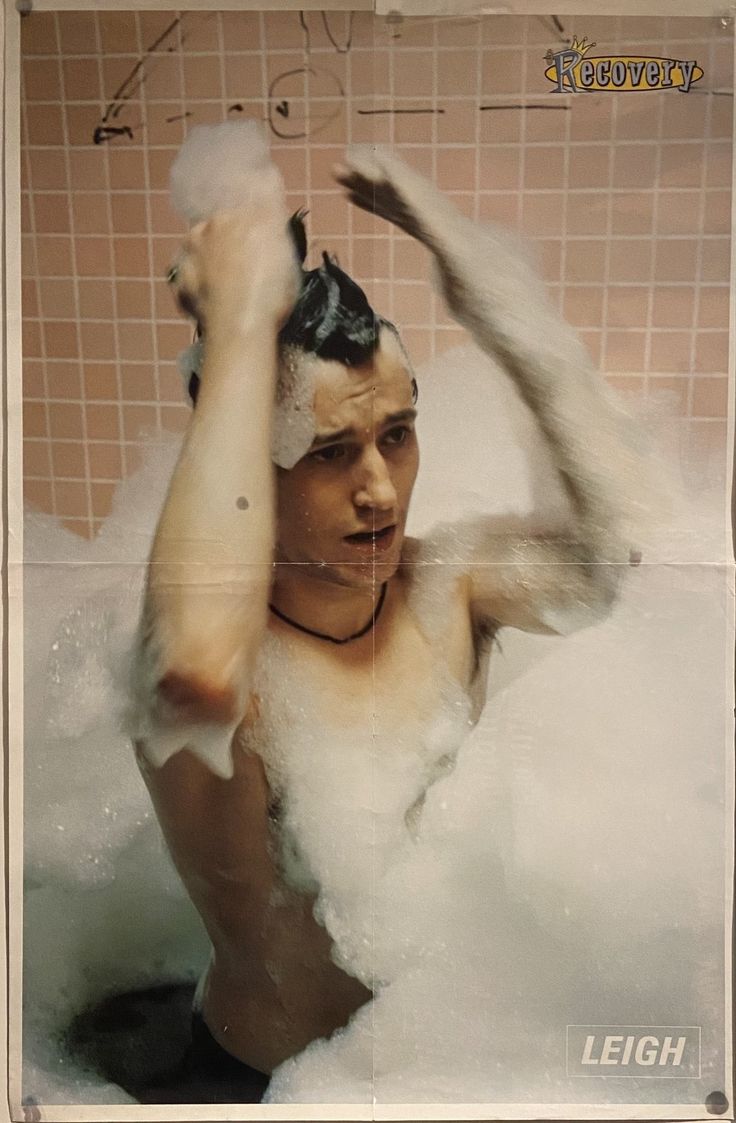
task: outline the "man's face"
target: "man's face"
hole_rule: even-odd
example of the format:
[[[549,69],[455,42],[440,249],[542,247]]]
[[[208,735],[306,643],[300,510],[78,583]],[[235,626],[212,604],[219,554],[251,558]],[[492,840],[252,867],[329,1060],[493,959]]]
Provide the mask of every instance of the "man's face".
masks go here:
[[[398,344],[392,333],[383,328],[378,349],[370,361],[360,367],[347,368],[338,362],[318,361],[315,370],[314,416],[316,435],[310,450],[290,471],[278,469],[278,560],[306,565],[310,575],[342,585],[360,587],[390,578],[399,564],[409,503],[419,463],[410,378]]]

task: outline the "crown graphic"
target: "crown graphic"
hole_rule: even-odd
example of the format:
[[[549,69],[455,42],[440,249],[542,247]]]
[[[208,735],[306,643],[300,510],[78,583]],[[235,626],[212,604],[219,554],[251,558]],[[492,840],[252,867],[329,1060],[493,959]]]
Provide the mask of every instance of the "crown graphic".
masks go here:
[[[574,35],[571,46],[572,49],[582,55],[597,45],[595,42],[587,42],[585,37],[579,40]]]
[[[595,42],[587,42],[584,36],[580,41],[574,35],[569,48],[583,56],[588,51],[597,45]],[[546,61],[552,63],[559,52],[553,52],[550,47],[547,51],[544,57]]]

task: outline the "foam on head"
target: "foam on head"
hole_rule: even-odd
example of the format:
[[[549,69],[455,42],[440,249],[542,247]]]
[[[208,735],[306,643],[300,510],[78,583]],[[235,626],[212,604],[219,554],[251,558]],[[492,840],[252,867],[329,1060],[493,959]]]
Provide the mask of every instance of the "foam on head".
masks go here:
[[[316,422],[313,408],[316,370],[318,359],[312,354],[293,346],[282,349],[276,393],[271,441],[271,457],[274,464],[286,470],[292,469],[311,447],[316,433]]]
[[[314,409],[315,394],[322,364],[326,367],[338,361],[349,367],[344,359],[331,360],[293,345],[287,345],[281,349],[279,373],[277,382],[271,448],[272,461],[278,466],[289,471],[309,451],[317,431]],[[380,349],[391,361],[404,368],[416,398],[416,385],[411,364],[399,335],[394,326],[387,321],[377,320],[375,342],[367,359]]]

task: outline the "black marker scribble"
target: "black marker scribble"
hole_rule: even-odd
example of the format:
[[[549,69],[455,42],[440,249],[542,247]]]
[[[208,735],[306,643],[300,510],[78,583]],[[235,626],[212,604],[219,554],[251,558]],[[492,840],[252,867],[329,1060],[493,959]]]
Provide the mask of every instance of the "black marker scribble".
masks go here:
[[[142,86],[146,77],[145,67],[151,56],[182,22],[182,16],[177,16],[147,49],[115,92],[106,107],[99,126],[95,130],[93,143],[98,144],[120,135],[125,135],[133,140],[132,128],[125,126],[116,130],[108,125],[109,121],[117,119],[132,97]],[[174,50],[174,46],[167,49]]]
[[[305,50],[308,55],[311,50],[311,37],[309,28],[305,18],[305,14],[303,11],[299,11],[298,16],[300,25],[305,37]]]
[[[566,44],[570,42],[569,38],[565,37],[565,30],[559,18],[555,15],[550,16],[554,30],[557,34],[556,36],[559,41]],[[536,18],[540,20],[545,26],[548,26],[547,18],[542,15],[537,15]]]
[[[300,139],[305,138],[308,134],[306,130],[302,132],[290,132],[284,133],[277,128],[272,115],[271,108],[274,97],[274,92],[278,84],[290,77],[307,73],[308,68],[302,67],[283,72],[275,77],[272,81],[269,87],[268,93],[269,107],[269,114],[268,119],[270,128],[274,135],[280,139]],[[273,110],[278,113],[278,106],[273,105]]]
[[[375,109],[371,110],[357,109],[358,115],[383,115],[387,114],[396,115],[427,114],[443,114],[446,112],[444,108],[386,108],[382,109]]]
[[[227,111],[228,113],[233,112],[238,112],[242,113],[244,110],[242,104],[236,103],[228,107]]]
[[[327,12],[323,11],[320,14],[326,35],[338,54],[344,54],[348,53],[352,45],[353,23],[353,12],[348,12],[348,30],[344,46],[340,47],[332,33],[329,25]]]
[[[401,38],[401,27],[403,26],[404,18],[399,11],[390,11],[385,18],[385,22],[390,30],[391,39],[397,39]]]
[[[479,111],[508,110],[521,110],[530,109],[568,111],[571,107],[568,105],[531,103],[523,104],[509,104],[483,105],[479,106]]]
[[[181,22],[180,15],[169,25],[146,51],[143,57],[136,63],[128,76],[116,91],[103,116],[102,120],[103,124],[111,117],[117,117],[124,104],[140,87],[145,79],[145,74],[141,73],[148,58],[156,49],[175,29]]]
[[[193,116],[193,111],[185,111],[184,113],[165,118],[165,123],[172,123],[189,118]]]
[[[131,141],[133,138],[133,130],[128,126],[110,126],[100,125],[95,128],[93,136],[93,144],[99,145],[120,136],[127,136]]]
[[[284,100],[275,107],[277,113],[284,118],[288,119],[289,115],[289,105],[288,101]]]
[[[320,15],[325,32],[330,43],[338,54],[344,54],[348,53],[352,45],[354,12],[348,12],[348,29],[345,42],[342,47],[336,40],[329,24],[328,14],[323,10]],[[305,13],[302,9],[298,14],[299,24],[304,34],[304,48],[307,55],[311,53],[311,34]]]

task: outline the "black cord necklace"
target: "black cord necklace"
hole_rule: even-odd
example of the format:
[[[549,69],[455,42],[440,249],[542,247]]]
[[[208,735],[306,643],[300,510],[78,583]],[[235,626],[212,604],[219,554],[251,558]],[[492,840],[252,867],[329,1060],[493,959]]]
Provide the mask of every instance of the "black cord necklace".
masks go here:
[[[382,586],[379,597],[371,617],[367,624],[358,631],[344,638],[336,638],[332,636],[309,628],[291,619],[269,602],[269,608],[272,613],[281,620],[292,627],[304,633],[319,639],[340,645],[348,643],[362,637],[372,630],[378,619],[384,603],[388,584],[386,581]]]

